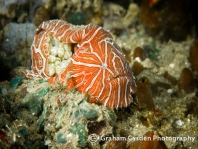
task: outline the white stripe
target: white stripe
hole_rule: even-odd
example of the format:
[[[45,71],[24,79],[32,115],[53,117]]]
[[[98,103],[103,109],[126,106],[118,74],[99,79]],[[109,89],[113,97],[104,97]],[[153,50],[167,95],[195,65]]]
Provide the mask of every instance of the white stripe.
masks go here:
[[[83,43],[79,45],[82,46],[87,43],[91,43],[90,42],[95,36],[101,28],[102,27],[98,27],[97,30],[95,30],[91,37],[86,41],[82,42]],[[85,36],[85,38],[87,34],[91,34],[89,33],[93,30],[90,30]],[[94,27],[95,27],[95,26],[94,25]],[[85,27],[85,29],[86,29],[86,28]]]
[[[127,94],[128,82],[129,82],[126,76],[125,76],[127,83],[126,81],[125,90],[125,101],[126,107],[128,105],[127,98]]]
[[[120,102],[120,78],[117,78],[117,84],[114,85],[118,85],[118,100],[117,98],[118,102],[116,109],[117,107],[118,109]]]
[[[109,87],[110,90],[108,95],[108,99],[107,97],[104,103],[105,107],[107,103],[108,102],[112,92],[112,86],[110,82],[109,85],[110,89]]]
[[[90,84],[86,89],[86,93],[90,88],[92,88],[95,81],[100,74],[101,73],[101,69],[100,69],[97,74],[96,76],[95,74],[95,76],[92,80]]]
[[[73,64],[85,66],[89,67],[93,67],[100,68],[101,66],[102,65],[95,64],[91,64],[80,62],[78,62],[73,59],[71,59]]]

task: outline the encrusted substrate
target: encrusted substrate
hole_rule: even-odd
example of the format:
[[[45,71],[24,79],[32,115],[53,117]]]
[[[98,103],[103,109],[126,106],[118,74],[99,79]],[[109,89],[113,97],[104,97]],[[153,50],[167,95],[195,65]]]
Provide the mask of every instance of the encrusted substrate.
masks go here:
[[[2,43],[2,51],[3,51],[9,56],[17,53],[17,50],[24,48],[24,44],[25,45],[29,47],[31,45],[33,38],[32,34],[33,34],[36,27],[34,24],[30,23],[23,23],[19,24],[15,23],[10,23],[6,25],[2,31],[3,40]]]
[[[113,110],[108,109],[104,106],[100,106],[95,104],[88,103],[85,95],[81,94],[74,90],[70,91],[65,91],[65,89],[62,85],[56,84],[55,86],[51,86],[45,81],[41,79],[34,79],[28,80],[20,78],[19,79],[15,78],[11,83],[1,83],[1,100],[6,100],[2,103],[6,106],[6,102],[10,101],[13,97],[16,97],[15,103],[20,107],[26,109],[30,112],[24,111],[17,111],[16,115],[23,115],[24,112],[33,117],[37,117],[38,120],[34,120],[33,126],[28,125],[28,120],[22,116],[22,120],[19,121],[15,132],[12,132],[9,127],[12,127],[10,123],[3,121],[7,121],[6,115],[4,113],[1,118],[4,125],[3,130],[6,134],[5,138],[8,140],[8,145],[14,144],[12,136],[20,132],[23,127],[28,139],[24,136],[19,135],[25,139],[22,144],[26,141],[32,142],[32,136],[28,133],[29,129],[33,129],[38,133],[38,128],[43,128],[45,135],[44,140],[44,144],[50,148],[63,148],[66,146],[69,148],[75,148],[75,149],[84,147],[90,144],[89,140],[88,140],[90,133],[95,133],[98,137],[100,136],[112,134],[114,125],[116,120],[116,117]],[[18,142],[18,136],[14,141]],[[2,109],[7,110],[6,107]],[[95,127],[98,125],[98,128]],[[20,129],[18,128],[20,125]]]
[[[149,79],[152,97],[155,107],[153,108],[157,110],[147,111],[143,111],[140,109],[130,116],[126,118],[123,116],[122,120],[117,122],[116,128],[116,135],[119,136],[120,130],[124,130],[128,132],[128,135],[137,139],[145,135],[147,131],[152,131],[161,136],[167,148],[175,148],[184,147],[195,148],[198,144],[196,139],[198,136],[198,130],[197,125],[198,121],[197,117],[190,114],[188,116],[189,106],[197,96],[196,93],[197,89],[193,89],[189,92],[180,89],[177,84],[177,80],[179,79],[183,69],[187,68],[191,69],[191,65],[189,61],[189,50],[194,41],[193,37],[182,42],[169,41],[161,43],[161,42],[150,37],[145,35],[144,30],[140,24],[137,28],[133,28],[117,37],[116,41],[125,51],[130,60],[130,66],[133,67],[135,62],[140,63],[144,69],[136,76],[138,81],[139,80],[144,77]],[[136,47],[142,47],[147,57],[145,60],[141,60],[138,58],[133,58],[133,54]],[[168,140],[170,139],[174,139],[174,137],[185,137],[190,139],[184,141]],[[132,139],[127,141],[127,145],[130,146],[135,141]],[[169,77],[165,76],[167,73]],[[144,94],[145,90],[141,93]],[[170,137],[168,139],[165,137]]]
[[[3,77],[8,69],[13,70],[15,67],[23,65],[24,66],[30,66],[30,51],[29,49],[33,39],[34,29],[35,31],[36,27],[34,24],[30,23],[20,23],[22,24],[14,23],[8,23],[0,32],[0,40],[2,41],[0,45],[1,51],[0,49],[0,54],[1,72],[3,75]]]
[[[101,24],[102,22],[102,12],[103,0],[83,0],[79,1],[75,0],[46,0],[45,7],[49,10],[51,10],[50,13],[52,16],[56,16],[56,18],[61,18],[59,19],[65,20],[65,19],[71,23],[76,24],[81,24],[91,22],[95,24]]]
[[[39,120],[40,125],[44,125],[44,130],[47,134],[45,138],[45,144],[52,148],[56,147],[60,148],[65,146],[73,148],[79,148],[84,147],[89,144],[88,138],[91,130],[94,128],[98,136],[112,134],[112,128],[114,124],[116,117],[113,111],[109,110],[105,107],[94,104],[88,103],[86,97],[82,94],[81,94],[74,90],[70,91],[66,91],[61,85],[57,85],[56,87],[52,87],[49,93],[45,96],[43,108],[44,110]],[[88,124],[95,123],[99,123],[104,121],[105,125],[97,130],[94,125],[89,127]],[[111,115],[112,112],[113,118]]]

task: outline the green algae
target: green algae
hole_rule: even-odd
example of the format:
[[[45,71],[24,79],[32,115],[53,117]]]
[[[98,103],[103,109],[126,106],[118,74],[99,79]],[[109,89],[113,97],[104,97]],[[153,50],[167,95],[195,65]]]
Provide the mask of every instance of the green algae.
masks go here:
[[[98,117],[98,113],[96,109],[95,111],[95,109],[90,107],[87,102],[88,101],[84,100],[77,106],[76,105],[76,109],[73,113],[71,117],[72,121],[74,122],[78,122],[79,120],[84,118],[88,120],[92,120]]]
[[[147,49],[146,52],[147,53],[149,58],[152,60],[158,60],[158,58],[159,54],[162,49],[156,47],[156,43],[155,42],[151,42],[149,46],[145,48]]]
[[[18,85],[23,79],[20,77],[16,77],[18,78],[12,78],[8,86],[4,87],[0,87],[0,94],[4,95],[2,96],[5,97],[8,93],[8,91],[10,91],[14,92]]]
[[[63,118],[66,111],[65,107],[62,107],[58,113],[56,115],[57,125],[54,127],[57,129],[61,127],[61,123]]]
[[[86,18],[85,14],[81,12],[76,12],[78,13],[70,14],[68,16],[69,22],[71,22],[73,24],[78,25],[85,24]]]
[[[57,136],[57,143],[66,143],[67,141],[65,137],[64,138],[63,133],[59,133]]]
[[[29,138],[28,133],[26,129],[27,128],[22,127],[19,131],[19,132],[23,137],[25,139],[25,143],[24,141],[25,146],[29,149],[31,148]]]
[[[25,107],[27,107],[30,112],[34,115],[38,115],[40,112],[42,108],[43,102],[43,96],[44,96],[48,93],[49,89],[47,86],[46,88],[44,88],[38,91],[34,94],[34,93],[27,94],[21,102],[20,104]]]
[[[39,118],[37,122],[38,125],[41,126],[45,119],[47,114],[47,109],[44,105],[43,108],[43,109],[42,113]]]
[[[70,126],[69,131],[73,133],[74,134],[78,135],[79,139],[79,142],[82,147],[85,147],[87,144],[87,138],[86,140],[87,136],[87,131],[85,129],[86,124],[85,123],[79,124],[78,123],[74,124],[71,128]]]
[[[92,109],[79,109],[79,110],[85,118],[89,119],[93,119],[99,116],[98,115],[98,114],[96,110]]]
[[[18,77],[16,78],[12,78],[8,87],[8,89],[15,89],[22,80],[22,78]]]
[[[89,120],[92,119],[97,118],[98,117],[98,113],[95,109],[89,108],[91,109],[80,108],[78,109],[73,113],[72,118],[75,122],[79,121],[80,119],[84,117]]]

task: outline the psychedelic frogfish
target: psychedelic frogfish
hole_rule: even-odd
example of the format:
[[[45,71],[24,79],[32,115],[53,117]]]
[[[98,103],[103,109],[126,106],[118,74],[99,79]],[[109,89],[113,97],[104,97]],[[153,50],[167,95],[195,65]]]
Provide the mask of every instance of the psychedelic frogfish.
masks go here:
[[[113,40],[111,34],[103,29],[103,28],[93,24],[85,25],[73,25],[67,22],[59,20],[53,20],[44,22],[39,26],[35,32],[34,39],[31,48],[32,66],[32,70],[26,70],[26,76],[30,78],[32,77],[43,78],[53,84],[57,82],[66,85],[66,91],[75,88],[80,92],[85,94],[89,97],[88,101],[92,103],[103,104],[108,107],[114,108],[127,107],[133,100],[132,94],[136,92],[136,86],[135,79],[131,70],[121,49]]]

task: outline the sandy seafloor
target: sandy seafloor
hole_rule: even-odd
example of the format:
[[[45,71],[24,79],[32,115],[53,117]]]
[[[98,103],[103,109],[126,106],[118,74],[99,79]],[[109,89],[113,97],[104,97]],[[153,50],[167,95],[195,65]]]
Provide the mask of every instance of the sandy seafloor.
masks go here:
[[[102,1],[88,1],[82,4],[76,1],[61,1],[52,8],[52,1],[48,0],[41,4],[35,3],[31,8],[43,6],[58,13],[58,16],[62,13],[66,16],[74,6],[77,7],[76,12],[82,9],[86,12],[95,14],[90,16],[82,23],[97,23],[112,33],[115,42],[123,49],[130,66],[133,71],[137,71],[135,76],[138,88],[137,92],[134,96],[134,102],[126,108],[118,109],[110,109],[102,105],[87,102],[87,97],[76,90],[66,91],[64,86],[60,84],[52,85],[42,79],[35,78],[29,79],[24,74],[25,69],[30,69],[30,48],[36,27],[33,23],[36,17],[32,11],[28,15],[33,15],[30,19],[30,23],[24,22],[27,9],[19,12],[18,8],[13,8],[16,4],[10,1],[0,7],[2,17],[1,22],[7,25],[2,27],[0,33],[1,45],[0,54],[2,67],[1,74],[8,69],[10,76],[0,82],[0,148],[4,149],[9,148],[25,148],[29,149],[34,148],[67,148],[75,149],[79,148],[94,149],[114,149],[152,148],[159,148],[178,149],[183,148],[196,149],[198,145],[198,118],[197,72],[192,69],[192,64],[189,60],[190,54],[190,50],[196,38],[191,34],[181,41],[174,41],[170,39],[162,42],[158,37],[154,37],[148,34],[139,19],[139,6],[132,2],[129,7],[125,9],[117,4],[109,3],[105,3]],[[143,59],[134,56],[134,51],[138,47],[144,50],[138,56],[144,55]],[[192,75],[181,78],[181,73],[184,68],[189,70]],[[24,2],[20,1],[20,7],[27,4],[28,2]],[[52,17],[43,15],[44,19]],[[63,12],[64,5],[68,6]],[[57,17],[57,19],[63,19],[65,17]],[[189,83],[180,84],[181,81]]]

